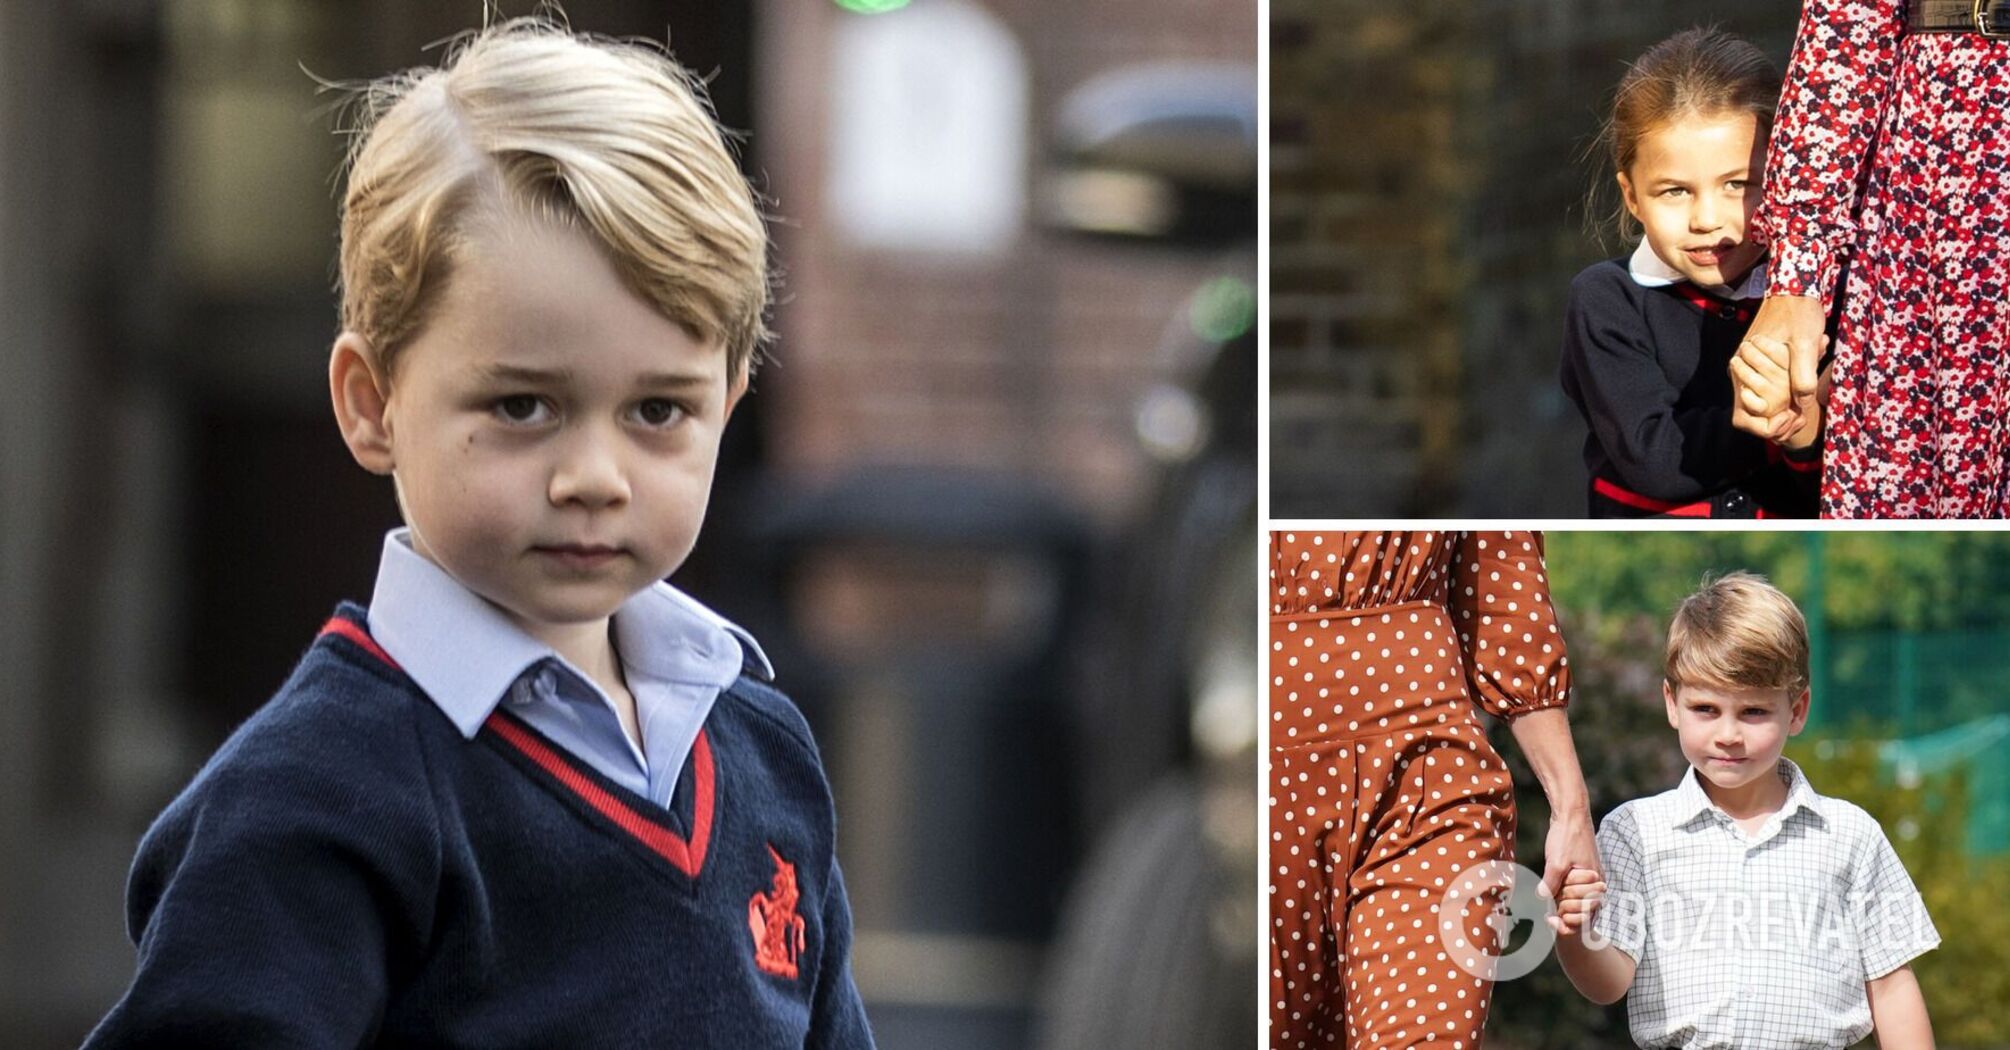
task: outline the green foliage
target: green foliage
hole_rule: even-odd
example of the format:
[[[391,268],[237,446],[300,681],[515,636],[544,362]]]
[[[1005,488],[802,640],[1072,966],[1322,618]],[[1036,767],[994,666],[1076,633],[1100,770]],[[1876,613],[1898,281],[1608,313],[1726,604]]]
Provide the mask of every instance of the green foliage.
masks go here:
[[[1941,946],[1913,963],[1941,1047],[2010,1045],[2010,908],[2010,857],[1976,858],[1968,856],[1963,842],[1970,794],[1965,778],[1926,779],[1913,786],[1894,783],[1879,765],[1874,744],[1862,739],[1795,740],[1788,752],[1821,793],[1854,801],[1879,821],[1918,888],[1942,938]]]
[[[1546,538],[1553,597],[1559,608],[1581,614],[1646,614],[1665,620],[1678,600],[1693,590],[1704,574],[1743,569],[1761,573],[1806,606],[1814,565],[1821,566],[1822,609],[1831,630],[1892,629],[1935,631],[2010,623],[2010,533],[1945,531],[1886,533],[1855,532],[1801,533],[1767,532],[1553,532]]]

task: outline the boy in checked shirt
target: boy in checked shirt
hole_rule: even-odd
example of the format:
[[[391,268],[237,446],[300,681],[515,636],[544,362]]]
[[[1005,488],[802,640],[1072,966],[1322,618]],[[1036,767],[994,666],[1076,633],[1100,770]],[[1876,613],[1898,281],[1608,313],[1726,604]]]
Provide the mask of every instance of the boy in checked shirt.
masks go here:
[[[1930,1020],[1909,961],[1940,942],[1916,889],[1875,820],[1851,802],[1819,795],[1781,749],[1804,726],[1810,704],[1806,621],[1791,600],[1758,576],[1739,572],[1708,582],[1680,605],[1668,632],[1664,689],[1668,717],[1691,768],[1671,791],[1626,803],[1606,817],[1597,834],[1605,881],[1590,871],[1572,871],[1559,895],[1558,958],[1577,990],[1601,1005],[1627,996],[1630,1032],[1641,1047],[1846,1047],[1874,1031],[1883,1049],[1932,1047]]]

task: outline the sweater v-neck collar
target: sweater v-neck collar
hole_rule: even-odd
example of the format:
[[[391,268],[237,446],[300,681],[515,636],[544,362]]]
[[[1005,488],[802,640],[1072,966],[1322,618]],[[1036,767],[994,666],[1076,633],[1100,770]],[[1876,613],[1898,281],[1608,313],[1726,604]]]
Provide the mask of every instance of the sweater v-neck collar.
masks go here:
[[[675,809],[678,799],[686,794],[682,782],[671,796],[671,808],[663,807],[610,780],[515,716],[499,708],[487,717],[478,736],[487,739],[507,755],[519,757],[533,772],[533,779],[578,808],[608,823],[622,838],[695,881],[701,873],[707,856],[718,807],[716,760],[707,733],[701,729],[693,747],[689,793],[692,809],[688,833],[680,833],[681,818]],[[346,640],[377,663],[411,682],[404,670],[369,634],[363,614],[345,604],[323,627],[318,637],[336,636]]]

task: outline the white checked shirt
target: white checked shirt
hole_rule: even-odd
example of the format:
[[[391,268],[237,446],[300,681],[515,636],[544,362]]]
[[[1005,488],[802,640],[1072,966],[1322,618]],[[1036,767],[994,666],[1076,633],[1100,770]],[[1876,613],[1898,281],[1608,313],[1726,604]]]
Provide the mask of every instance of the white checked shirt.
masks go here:
[[[1847,801],[1817,795],[1796,765],[1783,759],[1777,767],[1789,797],[1755,834],[1748,835],[1705,794],[1692,768],[1674,790],[1621,805],[1604,819],[1596,835],[1608,891],[1593,924],[1593,936],[1604,936],[1639,963],[1627,996],[1629,1025],[1636,1044],[1646,1048],[1749,1048],[1755,1050],[1849,1046],[1872,1031],[1865,981],[1887,975],[1940,941],[1909,876],[1873,817]]]

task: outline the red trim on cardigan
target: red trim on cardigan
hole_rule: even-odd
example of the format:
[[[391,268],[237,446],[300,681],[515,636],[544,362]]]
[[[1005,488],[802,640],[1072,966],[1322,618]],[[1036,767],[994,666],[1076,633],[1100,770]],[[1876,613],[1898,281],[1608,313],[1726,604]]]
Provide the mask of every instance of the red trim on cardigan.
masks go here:
[[[1604,478],[1594,478],[1593,485],[1595,491],[1605,497],[1634,508],[1660,514],[1688,517],[1712,517],[1712,507],[1708,501],[1699,501],[1686,504],[1679,504],[1658,500],[1629,491]]]
[[[1739,323],[1748,323],[1755,317],[1755,309],[1750,304],[1758,300],[1729,300],[1710,295],[1690,282],[1682,281],[1672,286],[1675,292],[1686,301],[1713,316],[1724,316],[1723,311],[1728,308],[1733,311],[1732,315]]]
[[[402,672],[400,665],[384,650],[378,645],[365,629],[339,615],[330,619],[323,627],[316,637],[334,634],[343,637],[354,643],[393,669]]]
[[[696,791],[692,835],[688,841],[645,817],[579,771],[520,724],[498,712],[490,714],[485,724],[592,807],[688,876],[696,878],[705,860],[714,814],[714,759],[706,733],[701,728],[693,752]]]
[[[1711,502],[1707,500],[1678,504],[1653,499],[1627,490],[1604,478],[1593,478],[1593,486],[1595,491],[1609,499],[1638,509],[1669,516],[1711,518],[1716,516]],[[1761,508],[1756,508],[1753,515],[1757,519],[1771,519],[1775,517]]]

